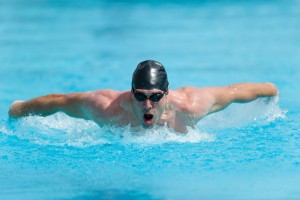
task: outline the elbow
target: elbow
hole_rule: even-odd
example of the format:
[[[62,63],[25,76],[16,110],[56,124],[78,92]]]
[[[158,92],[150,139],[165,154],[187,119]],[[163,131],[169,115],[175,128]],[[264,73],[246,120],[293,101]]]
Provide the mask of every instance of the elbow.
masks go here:
[[[9,109],[8,114],[10,118],[18,118],[23,117],[28,115],[28,114],[25,103],[22,101],[18,100],[13,102]]]

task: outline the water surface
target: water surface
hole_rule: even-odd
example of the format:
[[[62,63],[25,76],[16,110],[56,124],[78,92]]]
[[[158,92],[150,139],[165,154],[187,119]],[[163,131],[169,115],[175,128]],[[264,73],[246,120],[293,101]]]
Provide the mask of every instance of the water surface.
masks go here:
[[[300,16],[299,1],[174,1],[131,1],[107,1],[9,0],[2,0],[0,4],[0,98],[0,196],[4,199],[195,199],[299,199],[300,170],[299,115],[299,90]],[[130,89],[131,74],[138,62],[153,58],[163,63],[168,71],[171,90],[186,85],[199,86],[227,85],[238,82],[274,82],[280,90],[280,96],[266,104],[265,100],[258,100],[249,104],[233,105],[226,110],[203,119],[197,126],[196,130],[190,130],[187,135],[180,135],[165,127],[157,128],[136,134],[128,127],[120,128],[105,126],[101,128],[92,122],[71,118],[61,113],[47,117],[29,117],[16,121],[9,121],[7,114],[9,105],[16,99],[25,100],[50,93],[63,93],[110,88],[121,91]]]

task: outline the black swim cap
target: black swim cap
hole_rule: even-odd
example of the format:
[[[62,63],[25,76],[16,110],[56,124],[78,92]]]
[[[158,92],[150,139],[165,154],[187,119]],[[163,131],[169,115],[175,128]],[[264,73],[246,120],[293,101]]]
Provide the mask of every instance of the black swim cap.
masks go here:
[[[163,65],[160,63],[156,61],[152,60],[147,60],[138,64],[138,65],[133,74],[132,79],[132,92],[136,89],[145,89],[149,90],[154,89],[158,89],[163,91],[166,92],[168,91],[168,81],[167,74]]]

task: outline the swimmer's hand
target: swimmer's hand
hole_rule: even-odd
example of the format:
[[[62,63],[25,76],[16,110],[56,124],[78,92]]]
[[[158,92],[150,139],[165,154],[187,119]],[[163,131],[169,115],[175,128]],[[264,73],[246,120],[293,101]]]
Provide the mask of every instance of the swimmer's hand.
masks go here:
[[[25,102],[20,100],[17,100],[13,102],[10,107],[8,113],[10,118],[17,118],[22,117],[27,115],[28,111],[28,109]]]

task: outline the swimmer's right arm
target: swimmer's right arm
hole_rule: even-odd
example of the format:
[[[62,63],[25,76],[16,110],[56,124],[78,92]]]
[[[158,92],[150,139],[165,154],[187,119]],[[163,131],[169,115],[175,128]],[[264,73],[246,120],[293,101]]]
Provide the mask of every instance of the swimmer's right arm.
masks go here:
[[[47,116],[55,113],[61,111],[65,113],[70,116],[75,117],[87,119],[88,118],[85,113],[83,108],[84,104],[84,100],[88,93],[72,93],[70,94],[52,94],[35,98],[27,101],[16,101],[11,104],[9,111],[9,117],[13,118],[17,118],[24,117],[30,115],[34,115]]]

